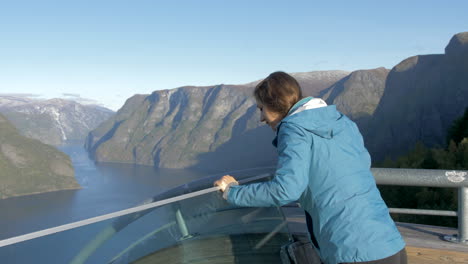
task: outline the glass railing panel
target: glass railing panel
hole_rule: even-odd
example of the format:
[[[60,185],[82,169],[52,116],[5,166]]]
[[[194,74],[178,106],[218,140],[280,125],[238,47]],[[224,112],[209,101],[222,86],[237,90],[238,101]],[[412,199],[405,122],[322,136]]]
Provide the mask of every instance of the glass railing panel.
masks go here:
[[[42,237],[6,246],[0,248],[0,258],[2,263],[137,263],[154,258],[158,259],[155,263],[181,263],[196,262],[204,259],[211,260],[211,263],[230,262],[243,263],[247,261],[254,263],[280,263],[280,246],[289,240],[284,218],[278,208],[239,208],[228,204],[222,197],[219,191],[209,193],[150,209]],[[161,261],[164,257],[168,261]]]
[[[202,259],[211,259],[211,263],[217,263],[236,260],[237,263],[244,263],[238,261],[250,259],[254,263],[280,263],[279,247],[288,241],[288,233],[283,216],[277,208],[240,208],[229,205],[222,199],[219,193],[213,193],[172,204],[172,209],[175,214],[175,220],[172,225],[166,226],[165,230],[155,230],[152,235],[150,233],[117,255],[113,263],[127,263],[166,259],[169,262],[160,263],[185,263],[196,262]]]
[[[127,229],[125,225],[121,225],[122,221],[112,219],[45,236],[6,246],[0,248],[0,263],[71,263],[72,259],[82,250],[94,242],[95,244],[100,238],[103,243],[96,250],[92,250],[91,258],[86,263],[106,263],[113,256],[128,246],[128,244],[145,235],[148,229],[155,225],[161,225],[162,222],[168,221],[171,216],[167,210],[168,208],[161,207],[161,208],[152,209],[128,215],[121,218],[135,219],[137,215],[148,214],[151,212],[160,215],[155,219],[140,218],[131,225],[127,225],[133,227]],[[145,221],[156,221],[147,226]]]

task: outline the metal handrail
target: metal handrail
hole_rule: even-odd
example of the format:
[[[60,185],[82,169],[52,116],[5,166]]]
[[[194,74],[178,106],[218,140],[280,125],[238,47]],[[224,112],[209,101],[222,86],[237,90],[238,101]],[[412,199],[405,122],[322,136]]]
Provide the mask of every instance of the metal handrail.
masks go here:
[[[386,185],[411,186],[428,187],[446,187],[453,188],[468,187],[467,171],[447,170],[414,169],[390,168],[372,168],[371,170],[376,180],[377,184]]]
[[[449,216],[458,216],[458,235],[446,236],[444,238],[449,241],[465,244],[468,244],[468,171],[462,170],[439,170],[417,169],[409,169],[371,168],[372,172],[376,180],[377,184],[386,185],[411,186],[424,187],[458,188],[458,212],[451,211],[433,210],[390,208],[390,212],[401,213],[430,215]]]

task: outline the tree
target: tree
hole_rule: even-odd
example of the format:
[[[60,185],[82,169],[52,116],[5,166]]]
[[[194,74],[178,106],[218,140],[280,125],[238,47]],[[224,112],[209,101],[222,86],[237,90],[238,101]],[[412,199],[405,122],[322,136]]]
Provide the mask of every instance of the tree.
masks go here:
[[[464,169],[468,169],[468,138],[464,138],[460,144],[459,145],[459,149],[461,158],[460,159],[461,167]]]
[[[388,158],[384,162],[378,165],[387,168],[409,168],[458,170],[463,169],[468,169],[468,107],[463,116],[454,121],[448,132],[446,148],[435,148],[429,149],[423,143],[418,142],[413,149],[406,154],[399,157],[394,161]],[[453,188],[410,187],[394,186],[379,186],[382,196],[389,207],[406,208],[414,208],[444,210],[457,210],[457,190]],[[412,222],[435,225],[439,225],[457,227],[457,219],[437,216],[420,216],[391,214],[396,221]]]
[[[449,144],[452,139],[456,144],[457,144],[461,142],[464,138],[468,137],[468,106],[465,110],[465,111],[463,116],[455,120],[454,121],[452,125],[449,129],[447,135],[447,143]]]

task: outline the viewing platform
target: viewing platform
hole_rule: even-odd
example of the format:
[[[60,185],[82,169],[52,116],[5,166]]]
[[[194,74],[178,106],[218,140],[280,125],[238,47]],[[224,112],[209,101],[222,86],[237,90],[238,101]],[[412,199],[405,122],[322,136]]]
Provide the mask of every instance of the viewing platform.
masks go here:
[[[0,240],[0,258],[3,263],[31,263],[31,255],[39,263],[68,263],[72,264],[91,263],[207,263],[291,263],[291,258],[299,257],[301,263],[320,263],[316,253],[309,241],[305,221],[304,211],[294,203],[283,207],[255,208],[238,207],[228,204],[222,197],[217,187],[211,187],[216,178],[206,178],[183,185],[158,195],[135,207],[120,211],[16,237]],[[390,208],[390,211],[418,214],[442,215],[451,217],[457,216],[459,220],[459,229],[404,223],[396,223],[406,242],[409,263],[420,264],[468,263],[468,258],[466,204],[466,187],[468,183],[464,181],[453,182],[446,178],[444,171],[434,170],[377,169],[373,171],[378,183],[384,181],[389,184],[453,187],[459,188],[459,207],[457,212],[413,209]],[[242,172],[242,177],[236,177],[241,184],[270,180],[274,175],[270,168],[269,172]]]

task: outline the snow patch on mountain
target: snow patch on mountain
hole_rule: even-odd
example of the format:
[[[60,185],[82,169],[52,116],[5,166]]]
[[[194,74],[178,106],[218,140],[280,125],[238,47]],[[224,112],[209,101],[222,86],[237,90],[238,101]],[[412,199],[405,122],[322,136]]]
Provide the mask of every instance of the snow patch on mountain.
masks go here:
[[[4,114],[19,129],[22,134],[39,140],[46,144],[59,145],[66,143],[68,141],[79,141],[83,142],[89,132],[114,114],[114,112],[101,106],[93,105],[83,105],[72,100],[58,99],[52,99],[46,100],[0,95],[0,112]]]

